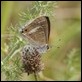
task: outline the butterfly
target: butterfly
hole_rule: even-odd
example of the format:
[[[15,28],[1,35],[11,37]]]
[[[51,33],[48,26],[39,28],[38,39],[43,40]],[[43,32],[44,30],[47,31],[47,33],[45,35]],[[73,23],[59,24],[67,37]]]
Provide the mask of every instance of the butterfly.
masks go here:
[[[38,17],[30,22],[29,22],[23,26],[21,30],[20,29],[20,33],[21,33],[24,38],[25,36],[25,39],[27,39],[31,45],[31,46],[35,47],[38,51],[38,52],[42,53],[46,52],[46,50],[50,47],[48,46],[50,31],[50,21],[48,16],[42,16]]]

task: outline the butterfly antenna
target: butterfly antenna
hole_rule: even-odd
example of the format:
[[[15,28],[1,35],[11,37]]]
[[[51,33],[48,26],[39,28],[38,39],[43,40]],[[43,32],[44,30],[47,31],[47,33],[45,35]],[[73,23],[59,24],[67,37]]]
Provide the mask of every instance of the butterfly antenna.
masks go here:
[[[36,72],[34,72],[35,81],[38,81]]]

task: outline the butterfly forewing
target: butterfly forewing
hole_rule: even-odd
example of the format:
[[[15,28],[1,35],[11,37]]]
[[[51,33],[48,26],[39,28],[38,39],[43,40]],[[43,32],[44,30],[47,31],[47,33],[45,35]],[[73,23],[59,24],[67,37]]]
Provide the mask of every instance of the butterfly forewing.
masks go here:
[[[22,29],[22,33],[31,43],[31,44],[35,43],[33,44],[47,44],[48,42],[50,30],[50,22],[48,17],[46,16],[43,16],[39,17],[34,20],[30,23],[25,25],[26,26]]]

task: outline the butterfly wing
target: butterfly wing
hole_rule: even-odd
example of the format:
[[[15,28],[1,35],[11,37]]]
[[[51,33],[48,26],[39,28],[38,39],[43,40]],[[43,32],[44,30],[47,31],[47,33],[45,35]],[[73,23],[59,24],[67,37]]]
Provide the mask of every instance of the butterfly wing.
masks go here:
[[[50,31],[50,22],[48,17],[46,16],[43,16],[39,17],[34,20],[30,23],[25,25],[23,29],[22,28],[22,33],[31,43],[31,44],[35,43],[33,44],[47,44],[48,42]]]

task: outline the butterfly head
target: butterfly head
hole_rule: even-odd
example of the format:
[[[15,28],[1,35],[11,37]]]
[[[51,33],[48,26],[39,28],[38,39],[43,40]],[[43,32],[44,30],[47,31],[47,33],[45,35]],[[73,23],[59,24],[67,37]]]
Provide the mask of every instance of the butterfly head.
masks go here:
[[[24,27],[22,28],[18,31],[22,34],[26,33],[27,32],[27,28],[26,30]]]

